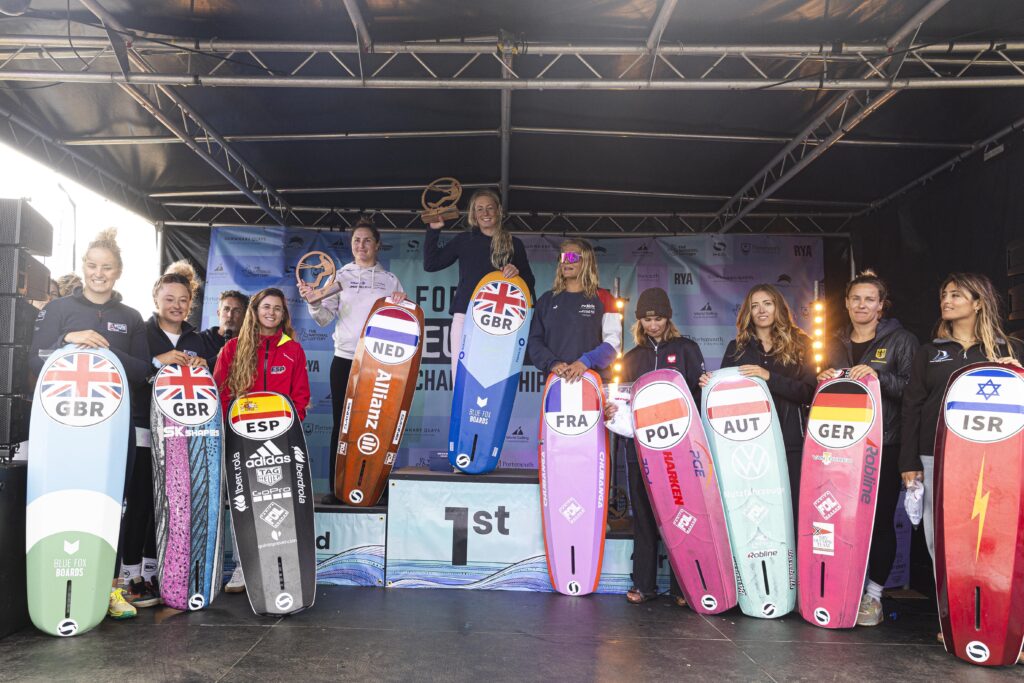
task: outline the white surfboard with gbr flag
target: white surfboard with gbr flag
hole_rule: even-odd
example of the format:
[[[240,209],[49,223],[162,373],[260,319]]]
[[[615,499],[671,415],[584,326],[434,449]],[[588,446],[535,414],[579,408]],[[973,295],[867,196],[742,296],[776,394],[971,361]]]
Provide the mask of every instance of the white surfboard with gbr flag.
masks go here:
[[[741,609],[746,615],[763,618],[781,617],[794,609],[796,600],[796,543],[788,470],[780,425],[769,390],[760,378],[742,376],[736,367],[715,371],[702,396],[702,415],[722,493],[736,573],[737,592]]]

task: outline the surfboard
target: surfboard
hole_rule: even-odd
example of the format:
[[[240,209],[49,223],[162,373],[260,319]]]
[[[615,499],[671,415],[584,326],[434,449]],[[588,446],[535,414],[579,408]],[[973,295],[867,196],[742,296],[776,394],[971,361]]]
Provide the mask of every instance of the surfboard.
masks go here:
[[[812,402],[803,451],[797,528],[799,603],[801,616],[810,623],[827,628],[854,628],[856,622],[867,570],[877,498],[878,479],[882,458],[883,417],[879,383],[876,377],[870,375],[859,380],[848,379],[848,369],[840,377],[820,382]]]
[[[384,297],[375,303],[369,314],[354,356],[343,406],[343,414],[338,444],[334,488],[335,496],[344,503],[356,506],[372,506],[378,502],[387,483],[401,440],[416,387],[421,356],[424,322],[422,310],[410,301],[392,305]]]
[[[454,386],[449,438],[449,460],[452,466],[466,473],[475,474],[490,472],[497,467],[512,411],[524,359],[534,304],[525,281],[518,277],[506,279],[497,271],[483,277],[475,289],[467,311]]]
[[[539,476],[543,535],[549,576],[554,590],[567,595],[580,596],[594,592],[599,582],[606,535],[609,461],[608,436],[603,424],[603,399],[601,378],[592,371],[587,371],[578,382],[568,383],[554,375],[549,375],[543,394],[539,450]]]
[[[736,584],[723,503],[706,436],[691,394],[681,374],[670,368],[646,373],[634,382],[631,404],[635,441],[650,502],[674,573],[690,607],[700,613],[715,614],[728,610],[737,604]]]
[[[1024,645],[1024,547],[1019,540],[1024,536],[1024,371],[1014,366],[986,363],[970,365],[951,375],[944,399],[936,437],[935,506],[936,524],[935,547],[936,577],[940,621],[946,650],[965,661],[986,666],[1014,665]]]
[[[34,392],[30,426],[26,521],[26,559],[28,606],[32,621],[39,630],[52,635],[71,636],[87,632],[106,617],[120,528],[131,412],[128,380],[116,355],[106,349],[81,349],[71,344],[52,353],[42,368]]]
[[[796,600],[796,545],[788,471],[780,424],[769,390],[761,379],[741,376],[737,368],[726,368],[714,372],[702,395],[701,414],[721,489],[734,562],[739,606],[745,615],[761,618],[777,618],[794,610]]]
[[[207,368],[167,365],[158,372],[153,381],[151,411],[155,533],[160,594],[165,605],[180,610],[197,610],[208,606],[220,591],[222,560],[222,474],[223,440],[221,410],[216,383]]]
[[[234,400],[227,415],[226,469],[231,506],[232,530],[236,539],[246,584],[246,592],[253,610],[260,615],[277,616],[295,613],[312,606],[315,598],[316,561],[312,480],[302,425],[290,400],[285,396],[272,392],[254,392]]]

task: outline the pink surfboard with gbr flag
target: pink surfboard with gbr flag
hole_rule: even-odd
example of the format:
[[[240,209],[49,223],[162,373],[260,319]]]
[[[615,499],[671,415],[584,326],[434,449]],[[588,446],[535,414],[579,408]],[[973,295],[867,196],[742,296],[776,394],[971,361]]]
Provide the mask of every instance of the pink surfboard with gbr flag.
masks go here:
[[[600,376],[588,370],[579,381],[570,384],[551,374],[546,383],[542,403],[539,454],[542,524],[549,575],[554,589],[563,594],[577,596],[595,592],[599,581],[606,533],[609,459],[608,436],[603,424],[603,397]]]
[[[698,613],[715,614],[728,610],[737,604],[736,584],[724,510],[715,470],[699,413],[682,376],[676,370],[664,369],[646,373],[633,384],[632,417],[638,455],[645,474],[644,481],[670,563],[689,605]]]

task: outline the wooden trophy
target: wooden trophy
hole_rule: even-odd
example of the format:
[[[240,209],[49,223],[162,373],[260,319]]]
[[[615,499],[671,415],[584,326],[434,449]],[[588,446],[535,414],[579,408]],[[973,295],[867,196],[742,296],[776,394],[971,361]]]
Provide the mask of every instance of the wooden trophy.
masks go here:
[[[342,290],[342,285],[336,279],[336,266],[331,256],[321,251],[311,251],[302,256],[296,267],[296,276],[297,284],[307,284],[315,289],[304,298],[307,303],[313,304],[317,303]],[[308,272],[314,278],[310,280],[303,275]]]
[[[457,205],[462,193],[462,187],[457,179],[450,177],[444,177],[432,181],[424,190],[421,197],[421,202],[423,209],[420,214],[423,223],[428,224],[437,222],[457,219],[459,215]],[[435,201],[427,201],[431,198],[440,196]]]

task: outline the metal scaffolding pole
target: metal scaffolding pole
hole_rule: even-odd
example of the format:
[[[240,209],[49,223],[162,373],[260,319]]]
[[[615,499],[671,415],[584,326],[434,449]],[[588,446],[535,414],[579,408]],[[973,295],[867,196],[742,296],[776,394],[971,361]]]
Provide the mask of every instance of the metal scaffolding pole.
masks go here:
[[[169,214],[160,203],[152,200],[146,193],[94,163],[75,150],[70,149],[59,140],[43,131],[32,123],[0,106],[0,132],[11,146],[24,152],[45,159],[52,168],[83,184],[92,184],[98,180],[100,190],[111,199],[120,199],[126,207],[136,211],[152,221]]]
[[[763,202],[881,106],[895,95],[896,91],[885,92],[873,101],[865,97],[863,103],[857,99],[862,96],[855,87],[833,99],[798,136],[794,138],[763,168],[725,203],[719,211],[720,232],[727,232],[735,226],[751,211]],[[890,52],[905,42],[911,42],[922,24],[947,4],[949,0],[930,0],[896,31],[886,42]],[[894,80],[904,57],[898,58],[896,67],[889,75],[881,72],[893,58],[888,55],[877,64],[869,64],[864,79],[886,75]],[[811,147],[805,143],[810,139],[824,141]],[[849,113],[851,103],[856,109]]]
[[[157,90],[173,105],[175,113],[180,114],[182,121],[180,127],[160,106],[158,97],[155,102],[133,85],[134,79],[128,79],[135,74],[129,72],[125,64],[122,75],[125,80],[121,85],[122,89],[166,128],[251,201],[279,224],[284,225],[287,220],[277,207],[288,210],[287,202],[196,112],[170,87],[157,86]],[[113,42],[131,32],[95,0],[79,0],[111,31],[110,38]],[[142,71],[148,73],[156,71],[142,56],[127,48],[122,44],[126,51],[126,60]],[[189,133],[189,119],[202,131],[206,143],[205,148]],[[215,151],[209,140],[215,141],[224,157],[224,164],[214,157]],[[232,170],[232,160],[236,166]]]

